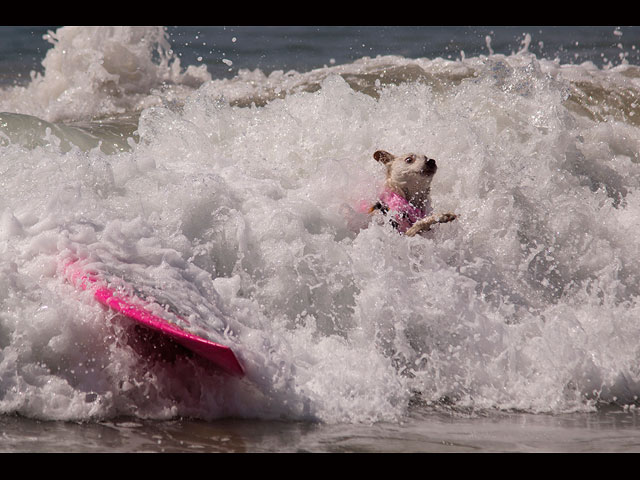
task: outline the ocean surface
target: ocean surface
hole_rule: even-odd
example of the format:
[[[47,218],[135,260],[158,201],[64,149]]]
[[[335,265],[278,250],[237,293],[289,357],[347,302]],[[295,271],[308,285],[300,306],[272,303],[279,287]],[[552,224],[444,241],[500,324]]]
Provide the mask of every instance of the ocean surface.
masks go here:
[[[0,27],[0,452],[640,452],[640,155],[640,27],[40,27]],[[132,325],[65,281],[60,266],[76,257],[108,279],[122,279],[187,315],[200,334],[233,348],[247,372],[244,378],[230,377],[185,354],[170,359],[140,354]],[[362,219],[357,205],[375,200],[385,175],[371,154],[380,148],[394,153],[421,152],[439,161],[431,192],[434,209],[458,213],[459,219],[420,237],[404,238],[383,221]]]

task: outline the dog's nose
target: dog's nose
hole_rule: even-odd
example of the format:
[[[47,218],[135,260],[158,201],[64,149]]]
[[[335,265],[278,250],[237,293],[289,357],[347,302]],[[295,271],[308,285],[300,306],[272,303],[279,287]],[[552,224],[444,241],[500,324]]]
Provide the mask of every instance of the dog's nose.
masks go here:
[[[422,175],[434,175],[437,169],[436,161],[433,159],[427,159],[425,156],[425,161],[421,170]]]

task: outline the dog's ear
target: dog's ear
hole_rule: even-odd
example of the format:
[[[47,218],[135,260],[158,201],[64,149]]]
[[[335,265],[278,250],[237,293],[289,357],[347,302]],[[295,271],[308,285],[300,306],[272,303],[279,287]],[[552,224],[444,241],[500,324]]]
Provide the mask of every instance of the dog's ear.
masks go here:
[[[373,155],[374,159],[379,162],[386,165],[387,164],[393,160],[394,156],[388,152],[387,152],[383,150],[377,150]]]

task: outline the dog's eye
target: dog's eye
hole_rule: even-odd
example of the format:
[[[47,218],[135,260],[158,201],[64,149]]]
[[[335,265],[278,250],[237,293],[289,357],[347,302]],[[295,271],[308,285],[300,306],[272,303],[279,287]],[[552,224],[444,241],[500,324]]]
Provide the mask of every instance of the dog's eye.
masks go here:
[[[414,159],[414,158],[410,156],[410,157],[405,158],[405,162],[411,164],[409,163],[413,163]]]

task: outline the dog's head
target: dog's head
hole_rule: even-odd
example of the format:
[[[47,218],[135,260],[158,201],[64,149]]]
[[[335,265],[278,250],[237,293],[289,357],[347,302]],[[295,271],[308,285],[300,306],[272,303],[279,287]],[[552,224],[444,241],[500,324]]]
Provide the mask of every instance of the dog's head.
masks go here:
[[[429,194],[431,182],[437,170],[437,166],[436,161],[423,155],[411,153],[396,156],[380,149],[373,154],[374,159],[386,166],[387,170],[386,182],[387,186],[398,192],[402,192],[407,200],[420,197],[425,198]]]

